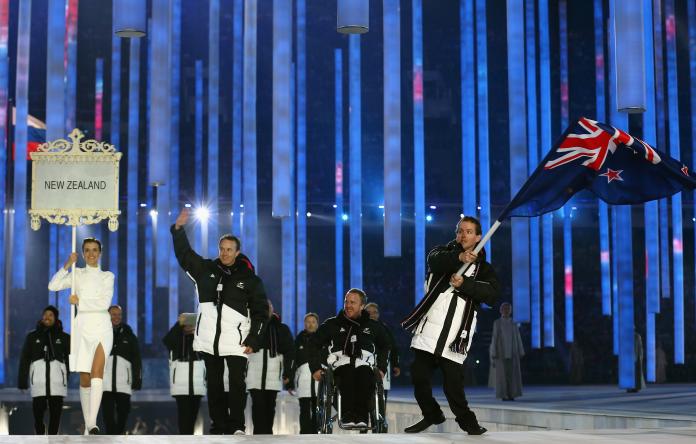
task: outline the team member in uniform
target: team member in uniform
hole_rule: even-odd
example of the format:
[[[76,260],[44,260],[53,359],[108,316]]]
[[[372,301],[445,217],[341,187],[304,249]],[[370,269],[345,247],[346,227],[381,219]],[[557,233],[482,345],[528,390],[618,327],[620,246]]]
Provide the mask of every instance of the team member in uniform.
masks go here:
[[[199,410],[201,399],[206,390],[205,377],[205,366],[201,355],[193,350],[193,343],[196,317],[195,313],[185,313],[179,315],[178,319],[164,338],[163,341],[169,352],[170,384],[170,392],[176,401],[177,407],[179,434],[191,436],[194,432],[194,427]]]
[[[183,228],[189,217],[189,210],[184,207],[171,229],[175,255],[181,267],[195,283],[198,296],[198,317],[194,334],[193,349],[202,354],[206,366],[208,402],[211,421],[211,434],[245,434],[244,410],[246,394],[245,379],[248,355],[261,348],[259,342],[268,319],[268,304],[261,279],[256,274],[250,260],[240,253],[241,242],[236,236],[223,235],[219,241],[219,256],[215,259],[204,259],[192,250]],[[229,393],[226,403],[223,380],[225,363],[229,371]]]
[[[319,316],[315,313],[307,313],[304,318],[304,330],[298,334],[295,340],[295,358],[293,364],[293,376],[291,380],[293,387],[293,393],[299,398],[300,410],[300,434],[313,434],[317,433],[316,413],[316,407],[318,388],[318,382],[313,379],[309,366],[309,351],[311,347],[310,343],[318,328],[319,322]]]
[[[111,354],[107,361],[104,379],[104,392],[102,404],[102,415],[105,425],[107,435],[120,435],[125,433],[126,425],[131,405],[131,395],[133,390],[140,390],[142,386],[142,362],[137,338],[130,326],[122,322],[122,310],[120,306],[114,305],[109,308],[113,328],[114,342]]]
[[[252,402],[252,418],[254,434],[272,434],[275,412],[277,394],[289,381],[294,355],[293,339],[289,327],[281,322],[279,316],[273,312],[273,305],[268,301],[268,319],[267,326],[259,341],[260,349],[249,355],[246,383]]]
[[[57,308],[49,304],[43,311],[41,320],[37,323],[37,327],[27,335],[22,351],[19,364],[18,385],[19,390],[31,389],[32,407],[34,416],[35,434],[40,435],[46,434],[46,430],[43,417],[47,408],[49,413],[48,435],[57,435],[59,428],[64,398],[67,394],[68,369],[67,367],[70,336],[64,332]]]
[[[406,319],[402,323],[403,327],[414,333],[411,346],[415,353],[415,358],[411,368],[411,374],[415,397],[424,417],[421,421],[406,428],[406,433],[419,433],[434,424],[440,424],[446,420],[442,411],[432,394],[431,380],[433,371],[439,367],[442,371],[444,378],[443,388],[450,407],[460,427],[471,435],[480,435],[488,430],[480,426],[474,413],[469,409],[463,386],[463,366],[475,331],[477,312],[481,303],[495,305],[499,291],[497,278],[494,269],[485,259],[485,253],[482,249],[478,256],[472,253],[481,238],[481,225],[476,218],[465,216],[456,225],[456,239],[448,244],[435,247],[427,256],[428,274],[426,284],[426,295]],[[470,264],[462,277],[456,273],[463,264]]]

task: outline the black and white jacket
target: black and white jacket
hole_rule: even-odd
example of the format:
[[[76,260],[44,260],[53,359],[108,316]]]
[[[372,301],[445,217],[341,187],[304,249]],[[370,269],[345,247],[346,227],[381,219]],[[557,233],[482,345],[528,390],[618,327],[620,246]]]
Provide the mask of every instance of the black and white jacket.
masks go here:
[[[453,241],[445,245],[436,247],[430,251],[427,258],[428,272],[425,289],[426,295],[409,315],[402,322],[402,326],[414,334],[410,347],[434,354],[461,364],[466,358],[475,331],[477,312],[482,302],[493,306],[497,299],[499,287],[495,271],[491,265],[485,261],[485,254],[482,250],[477,261],[472,264],[464,274],[464,282],[457,290],[449,286],[450,277],[464,264],[459,259],[459,254],[464,251],[459,243]]]
[[[295,396],[299,398],[313,398],[317,396],[319,383],[313,379],[309,364],[312,337],[317,333],[310,333],[304,330],[297,335],[294,342],[295,350],[295,357],[293,363],[293,374],[291,380],[293,387]],[[320,362],[326,362],[326,348],[321,351]]]
[[[163,339],[165,345],[169,351],[170,385],[170,394],[173,396],[203,396],[206,392],[206,372],[204,362],[200,354],[193,350],[193,334],[185,334],[184,330],[177,321]]]
[[[218,260],[204,259],[192,250],[183,228],[177,229],[172,225],[171,229],[176,257],[181,267],[194,282],[198,296],[199,305],[193,346],[194,350],[217,356],[228,356],[233,355],[247,357],[244,353],[246,345],[256,350],[260,349],[259,339],[264,330],[268,315],[268,304],[261,279],[256,275],[253,266],[248,258],[241,253],[232,266],[225,266]]]
[[[68,370],[68,357],[70,346],[70,336],[64,332],[60,320],[57,320],[53,327],[47,328],[39,321],[37,328],[28,334],[22,349],[19,366],[18,379],[18,389],[24,389],[31,388],[31,397],[48,396],[67,396]]]
[[[387,369],[387,360],[389,345],[387,335],[379,323],[370,319],[369,314],[363,310],[360,317],[355,320],[348,318],[342,309],[337,315],[324,321],[312,337],[310,343],[309,366],[312,373],[322,368],[322,364],[328,365],[335,369],[343,365],[351,365],[355,367],[367,365],[378,368],[385,373]],[[329,356],[323,362],[324,346],[327,350]]]
[[[246,390],[269,390],[280,391],[283,387],[282,379],[290,377],[294,355],[293,339],[289,327],[281,322],[278,316],[274,314],[268,322],[265,330],[260,339],[260,349],[249,355],[246,379]]]
[[[110,355],[107,360],[104,372],[103,385],[104,391],[122,393],[131,395],[133,390],[140,390],[142,386],[142,364],[138,341],[130,326],[126,324],[122,323],[113,329],[113,345]]]

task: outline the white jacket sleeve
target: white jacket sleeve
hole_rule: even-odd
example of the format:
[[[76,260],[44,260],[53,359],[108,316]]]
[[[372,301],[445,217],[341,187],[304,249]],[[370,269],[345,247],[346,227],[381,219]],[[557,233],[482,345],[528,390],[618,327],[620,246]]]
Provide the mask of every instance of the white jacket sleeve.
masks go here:
[[[71,274],[63,268],[61,267],[53,276],[50,281],[47,288],[51,291],[59,291],[67,289],[71,287]]]

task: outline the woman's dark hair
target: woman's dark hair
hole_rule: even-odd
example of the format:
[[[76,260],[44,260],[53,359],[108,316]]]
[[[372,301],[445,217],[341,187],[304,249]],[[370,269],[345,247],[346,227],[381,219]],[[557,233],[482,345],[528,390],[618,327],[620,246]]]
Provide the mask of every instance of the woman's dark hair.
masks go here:
[[[82,246],[82,251],[84,252],[85,245],[88,243],[95,243],[97,244],[99,248],[99,252],[103,251],[102,250],[102,246],[101,242],[97,239],[92,237],[88,237],[88,238],[83,239]]]

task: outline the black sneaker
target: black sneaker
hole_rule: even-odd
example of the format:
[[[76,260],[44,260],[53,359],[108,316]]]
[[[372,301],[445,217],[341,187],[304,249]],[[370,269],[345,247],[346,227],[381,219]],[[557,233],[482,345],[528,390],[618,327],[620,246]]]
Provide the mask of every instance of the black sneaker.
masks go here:
[[[95,426],[90,429],[88,434],[91,435],[96,435],[100,434],[100,431],[98,427],[96,426]]]
[[[432,425],[441,424],[445,421],[445,417],[441,416],[437,421],[433,422],[425,418],[414,424],[405,428],[404,431],[406,433],[420,433],[428,428]]]
[[[470,435],[481,435],[487,432],[486,428],[476,424],[476,425],[465,428],[463,429]]]

